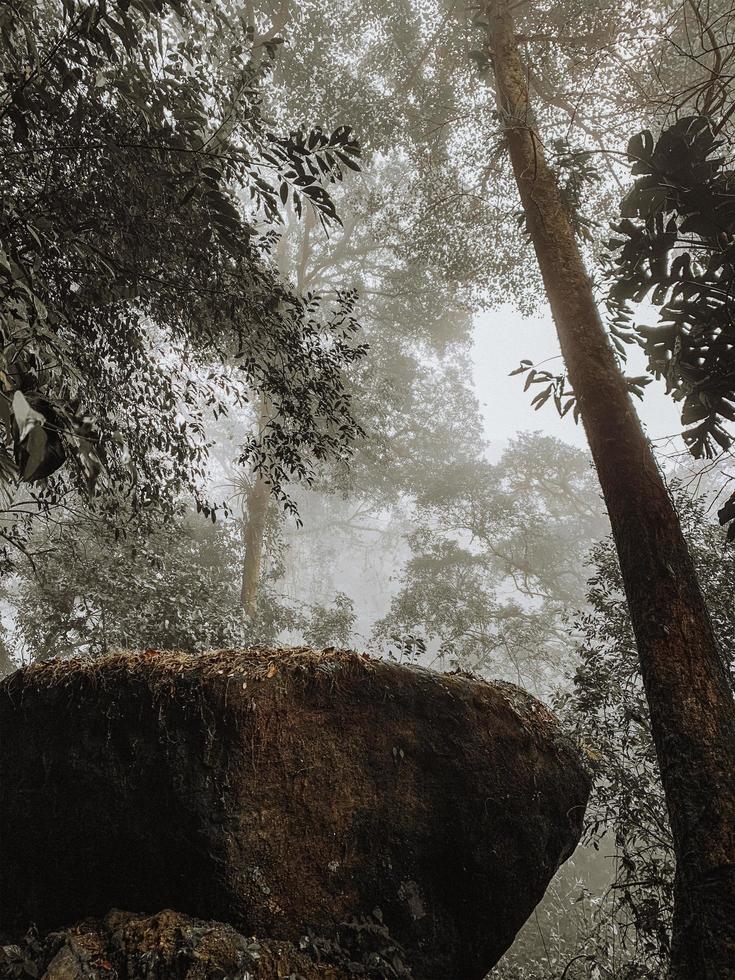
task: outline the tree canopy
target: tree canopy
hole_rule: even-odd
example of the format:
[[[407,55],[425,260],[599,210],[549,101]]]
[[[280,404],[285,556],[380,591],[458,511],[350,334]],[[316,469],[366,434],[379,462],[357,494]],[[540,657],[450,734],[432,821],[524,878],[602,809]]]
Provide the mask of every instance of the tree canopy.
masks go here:
[[[0,465],[6,490],[21,481],[37,505],[96,489],[101,504],[110,488],[133,512],[172,507],[185,488],[209,511],[202,480],[207,453],[205,420],[263,393],[273,411],[260,440],[247,440],[242,454],[267,469],[276,488],[291,474],[306,476],[312,459],[343,453],[358,431],[343,384],[343,370],[364,352],[355,341],[354,298],[349,289],[325,298],[295,293],[280,277],[270,257],[283,204],[312,209],[325,226],[339,222],[327,187],[341,178],[343,167],[356,169],[357,146],[347,127],[276,134],[264,122],[259,91],[276,43],[257,39],[225,5],[19,0],[4,7],[2,16],[4,89],[0,106],[0,156],[3,160],[0,271],[3,344],[0,407],[3,441]]]

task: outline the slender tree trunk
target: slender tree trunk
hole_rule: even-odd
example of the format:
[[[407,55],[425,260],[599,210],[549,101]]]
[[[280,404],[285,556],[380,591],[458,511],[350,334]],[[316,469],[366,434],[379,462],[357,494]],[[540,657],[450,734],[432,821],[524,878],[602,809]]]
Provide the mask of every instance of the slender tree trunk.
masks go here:
[[[241,591],[241,605],[246,616],[252,618],[256,612],[261,578],[267,516],[270,500],[269,484],[256,472],[253,476],[253,482],[247,490],[243,510],[244,527],[243,532],[243,549]],[[266,397],[261,397],[258,410],[258,423],[261,434],[267,425],[270,416]]]
[[[244,548],[242,568],[241,604],[246,615],[252,619],[256,611],[260,583],[266,521],[270,497],[268,485],[257,475],[247,494],[244,534]],[[296,288],[302,295],[310,287],[309,263],[313,255],[312,233],[317,224],[313,209],[309,208],[305,212],[301,242],[297,252],[296,275]],[[284,277],[288,278],[290,261],[285,234],[279,243],[278,261],[279,269]],[[262,428],[267,422],[267,406],[263,400],[260,409],[260,423]],[[284,16],[288,9],[288,2],[282,4]]]
[[[246,520],[244,530],[244,549],[242,567],[241,602],[245,614],[251,618],[255,615],[261,575],[266,520],[270,497],[268,485],[260,476],[256,476],[254,481],[247,493],[246,502]]]
[[[241,604],[246,616],[252,618],[256,612],[261,573],[266,521],[270,497],[268,485],[257,475],[247,494],[244,534],[244,548],[242,568]],[[312,232],[317,224],[313,208],[307,208],[304,216],[302,237],[297,257],[296,272],[296,288],[302,295],[309,286],[310,277],[308,265],[313,253]],[[277,256],[279,270],[284,277],[288,279],[290,263],[287,236],[283,235],[280,241]],[[261,427],[267,423],[267,405],[262,401],[260,409],[260,421]],[[288,2],[282,4],[281,14],[286,17],[288,10]]]
[[[654,738],[673,835],[678,873],[671,977],[680,980],[728,980],[735,977],[735,706],[727,675],[680,525],[648,442],[642,430],[607,338],[555,177],[544,158],[543,147],[533,123],[526,78],[506,0],[489,5],[491,49],[498,105],[519,193],[557,329],[562,352],[579,407],[611,521],[636,638]]]

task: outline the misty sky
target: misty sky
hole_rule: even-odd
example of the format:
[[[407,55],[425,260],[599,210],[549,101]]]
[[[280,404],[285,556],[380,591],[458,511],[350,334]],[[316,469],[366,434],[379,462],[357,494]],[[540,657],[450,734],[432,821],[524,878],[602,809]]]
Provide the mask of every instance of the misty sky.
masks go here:
[[[553,357],[543,368],[557,374],[561,365],[554,326],[550,314],[526,319],[512,307],[508,306],[491,312],[478,315],[475,322],[475,339],[473,351],[475,389],[481,404],[486,437],[490,443],[490,455],[493,459],[502,449],[503,443],[517,432],[540,430],[586,449],[586,441],[581,425],[575,425],[570,414],[563,419],[558,417],[552,402],[547,402],[537,413],[531,406],[531,398],[542,388],[536,387],[525,393],[523,389],[524,377],[507,375],[525,358],[538,362]],[[644,402],[636,401],[636,406],[650,436],[664,453],[680,451],[682,447],[681,439],[666,440],[680,430],[677,405],[665,395],[662,383],[653,382],[647,387]],[[644,373],[645,362],[641,350],[631,347],[629,351],[629,366],[626,373],[635,375]]]

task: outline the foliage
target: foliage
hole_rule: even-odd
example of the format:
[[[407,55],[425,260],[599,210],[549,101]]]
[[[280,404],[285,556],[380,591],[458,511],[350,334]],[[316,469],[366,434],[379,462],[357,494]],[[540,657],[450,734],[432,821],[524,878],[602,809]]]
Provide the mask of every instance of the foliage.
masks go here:
[[[614,279],[609,296],[619,334],[640,344],[647,355],[649,368],[655,377],[665,379],[668,392],[682,404],[683,437],[694,457],[710,456],[732,444],[725,425],[735,419],[735,359],[733,343],[735,330],[730,298],[735,280],[735,174],[712,119],[689,115],[663,131],[656,140],[648,130],[630,139],[628,154],[636,180],[621,204],[622,220],[613,227],[618,236],[609,243],[616,251],[612,273]],[[633,333],[630,328],[630,304],[649,299],[660,310],[658,326],[636,326]]]
[[[408,162],[395,154],[382,158],[367,158],[364,171],[340,185],[337,203],[345,224],[327,238],[314,221],[295,222],[290,214],[276,251],[278,266],[299,291],[331,292],[352,283],[358,288],[357,316],[370,354],[352,367],[347,382],[354,412],[365,434],[348,460],[338,459],[321,466],[311,492],[292,491],[307,529],[293,534],[283,525],[282,533],[289,536],[289,570],[295,567],[302,541],[308,536],[310,546],[298,572],[298,595],[307,590],[317,603],[323,600],[326,579],[339,591],[348,591],[342,577],[356,581],[360,574],[354,560],[347,569],[338,542],[376,575],[390,575],[388,554],[392,554],[403,509],[438,467],[446,471],[452,462],[466,462],[476,455],[482,443],[477,401],[470,387],[470,314],[457,287],[437,269],[405,254],[405,245],[413,230],[394,221],[393,200],[403,192]],[[366,611],[363,605],[356,628],[368,626],[365,620],[383,610]],[[271,561],[273,539],[265,551]],[[385,528],[377,537],[374,529]]]
[[[586,815],[585,844],[559,872],[538,909],[538,917],[525,926],[511,950],[491,974],[496,980],[664,980],[668,973],[674,870],[673,848],[638,665],[638,660],[613,541],[608,538],[593,546],[591,558],[594,573],[588,584],[588,605],[574,624],[581,639],[572,688],[559,690],[555,706],[574,735],[582,741],[594,763],[596,777]],[[709,518],[704,498],[694,499],[676,484],[672,490],[703,585],[716,631],[731,662],[735,638],[735,609],[732,602],[735,555],[726,547],[722,530]]]
[[[326,238],[313,221],[288,221],[277,249],[278,266],[300,292],[330,293],[354,285],[358,292],[356,311],[370,355],[357,362],[347,378],[354,411],[366,433],[347,462],[321,468],[320,491],[335,490],[372,498],[375,506],[393,505],[430,464],[429,459],[452,446],[443,429],[452,428],[455,440],[463,424],[471,424],[462,443],[465,451],[474,438],[473,454],[480,436],[471,395],[467,382],[471,316],[461,291],[442,271],[405,252],[414,228],[397,220],[392,201],[403,193],[409,167],[407,161],[396,155],[365,160],[366,171],[340,185],[337,203],[345,223]],[[442,398],[451,403],[444,412],[436,410]],[[354,110],[363,114],[367,107],[357,105]]]
[[[279,265],[300,288],[331,289],[350,281],[360,285],[359,313],[371,351],[351,375],[355,408],[367,436],[349,465],[323,469],[317,490],[348,494],[357,509],[395,530],[395,516],[410,503],[428,475],[443,467],[442,454],[461,465],[479,453],[481,440],[476,409],[468,409],[468,340],[459,333],[475,306],[516,299],[526,309],[539,297],[538,280],[526,261],[514,190],[501,144],[493,91],[477,83],[473,45],[487,42],[482,21],[441,0],[390,6],[371,1],[286,4],[270,0],[247,6],[255,31],[280,29],[285,42],[264,91],[269,111],[286,126],[299,125],[312,113],[353,123],[364,149],[365,171],[340,188],[338,206],[345,228],[325,241],[304,225],[290,227],[278,247]],[[617,201],[598,171],[616,157],[598,153],[613,126],[618,133],[643,82],[633,64],[663,43],[651,10],[630,3],[614,8],[577,2],[529,4],[518,10],[531,83],[541,98],[549,142],[569,215],[589,248],[598,248],[588,214],[602,217]],[[561,408],[573,406],[573,393],[548,372],[536,406],[553,397]],[[647,378],[630,378],[631,389],[639,395]],[[455,327],[443,349],[441,325]],[[618,68],[621,50],[629,67],[623,79]],[[342,521],[341,501],[334,501],[334,522]],[[306,520],[313,520],[321,505],[314,505]],[[563,28],[574,21],[573,34]]]
[[[605,834],[614,835],[616,870],[610,898],[611,910],[620,929],[619,941],[631,964],[624,976],[654,980],[667,975],[673,896],[674,858],[668,819],[649,725],[647,704],[640,677],[636,647],[631,628],[614,546],[610,538],[597,545],[591,553],[596,573],[589,583],[589,611],[582,614],[577,625],[583,636],[573,690],[559,704],[581,739],[594,750],[599,769],[587,813],[587,838],[597,846],[605,845]],[[724,533],[708,519],[704,501],[691,498],[679,488],[675,490],[676,501],[721,647],[733,667],[732,652],[735,648],[735,609],[733,602],[734,555],[724,548]]]
[[[451,665],[493,676],[502,676],[547,693],[568,655],[567,631],[562,619],[583,599],[585,578],[584,563],[586,551],[606,527],[593,473],[586,454],[547,436],[524,434],[513,440],[497,464],[477,461],[436,470],[419,495],[409,542],[412,550],[388,616],[378,626],[376,635],[385,645],[402,648],[425,649]]]
[[[0,155],[4,161],[0,218],[0,287],[3,360],[0,369],[0,474],[6,487],[25,482],[25,497],[43,508],[73,492],[115,493],[132,513],[155,507],[171,515],[178,494],[195,490],[207,510],[201,487],[207,453],[205,421],[261,391],[273,409],[262,439],[246,441],[242,455],[267,472],[275,489],[289,476],[308,477],[311,458],[343,453],[358,432],[343,385],[343,370],[363,352],[354,343],[353,295],[347,289],[323,302],[317,295],[298,296],[279,279],[268,258],[281,208],[290,200],[298,211],[308,204],[325,224],[338,221],[327,185],[356,167],[357,148],[346,126],[282,136],[270,131],[261,112],[259,90],[276,42],[261,52],[243,20],[225,2],[180,4],[175,0],[13,0],[1,14],[3,87],[0,97]]]
[[[524,357],[517,368],[510,372],[510,376],[525,374],[524,391],[528,391],[532,385],[544,385],[542,389],[535,394],[531,400],[531,404],[536,412],[551,399],[559,417],[564,417],[571,411],[575,424],[579,422],[580,412],[576,396],[571,388],[565,370],[558,374],[553,374],[545,369],[541,370],[530,360]],[[629,393],[642,400],[644,395],[643,389],[653,380],[647,376],[626,376],[624,378]],[[614,340],[619,342],[618,337],[613,336]]]
[[[415,0],[397,5],[369,0],[304,0],[296,6],[268,0],[250,6],[254,23],[280,20],[285,43],[276,68],[268,106],[278,117],[299,124],[317,105],[326,119],[347,118],[354,125],[369,160],[394,155],[405,162],[405,181],[391,197],[388,233],[409,229],[401,243],[403,257],[447,276],[474,303],[493,305],[513,299],[529,310],[542,296],[540,279],[525,260],[524,236],[517,220],[517,198],[502,143],[494,92],[477,78],[489,57],[486,14],[483,5],[458,5],[445,0]],[[541,0],[514,8],[530,80],[562,178],[562,188],[571,211],[579,218],[581,185],[592,191],[584,209],[598,221],[613,215],[617,197],[610,181],[593,181],[592,158],[609,172],[618,166],[607,150],[639,123],[642,108],[671,89],[671,66],[665,55],[675,42],[683,49],[692,33],[677,2],[653,6],[629,2],[602,5],[594,0]],[[662,69],[654,78],[647,68],[654,60]],[[589,231],[586,217],[579,222],[580,231]],[[587,243],[598,251],[600,241]]]
[[[26,659],[39,660],[52,656],[97,655],[116,649],[162,648],[189,651],[235,646],[243,642],[243,626],[238,613],[239,587],[232,570],[236,564],[238,542],[226,523],[215,524],[194,515],[179,517],[135,543],[125,537],[116,540],[97,524],[75,522],[74,534],[62,526],[45,542],[46,556],[36,576],[25,565],[8,585],[8,597],[15,609],[15,634],[19,651]]]
[[[302,939],[301,947],[319,962],[329,963],[342,968],[347,973],[366,977],[366,980],[412,980],[412,973],[406,962],[406,952],[393,937],[384,922],[381,910],[376,907],[371,914],[340,923],[335,937],[329,939],[309,933]]]
[[[643,980],[643,976],[637,975],[626,950],[620,939],[620,931],[611,897],[609,865],[614,867],[612,855],[601,856],[591,848],[580,846],[566,864],[560,868],[531,919],[523,926],[513,945],[490,975],[493,980],[619,980]]]
[[[36,929],[32,927],[22,939],[22,943],[13,943],[0,946],[0,976],[6,977],[10,980],[31,980],[38,976],[37,959],[44,953],[44,944]]]
[[[3,597],[10,626],[4,638],[7,650],[6,664],[0,663],[0,674],[13,667],[13,661],[34,661],[56,656],[96,656],[118,649],[171,649],[192,652],[274,642],[284,631],[315,646],[345,646],[353,618],[350,599],[339,593],[332,603],[310,603],[289,599],[278,592],[282,568],[275,562],[267,577],[255,621],[246,620],[241,610],[239,571],[241,560],[240,527],[233,520],[213,522],[193,512],[184,512],[148,535],[117,537],[97,521],[75,519],[72,527],[56,524],[42,538],[37,527],[32,543],[36,552],[44,555],[35,568],[23,563],[4,584]]]
[[[333,608],[320,605],[312,606],[308,623],[305,627],[303,633],[306,643],[316,649],[323,649],[331,646],[344,647],[348,646],[355,621],[354,606],[350,597],[343,593],[339,592],[335,595]]]

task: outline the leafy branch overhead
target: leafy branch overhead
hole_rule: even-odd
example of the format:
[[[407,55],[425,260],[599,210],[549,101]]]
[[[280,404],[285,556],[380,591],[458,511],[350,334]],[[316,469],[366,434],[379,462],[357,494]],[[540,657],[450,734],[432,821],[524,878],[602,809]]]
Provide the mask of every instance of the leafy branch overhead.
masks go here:
[[[201,484],[207,455],[204,421],[260,394],[272,408],[272,425],[243,451],[279,489],[289,476],[309,477],[311,459],[345,454],[359,431],[343,383],[343,373],[365,350],[355,340],[354,295],[347,289],[328,299],[298,296],[278,275],[270,257],[285,204],[312,208],[325,228],[339,221],[328,186],[359,167],[359,149],[348,127],[281,134],[271,132],[261,112],[260,83],[270,67],[275,43],[255,58],[251,29],[216,5],[173,0],[12,0],[0,14],[3,86],[0,90],[0,337],[0,481],[10,488],[20,481],[39,485],[35,496],[115,486],[135,509],[173,505],[178,493]]]
[[[510,372],[508,376],[525,375],[524,391],[528,391],[534,384],[545,386],[533,396],[531,403],[537,412],[551,397],[560,417],[564,417],[571,409],[575,423],[579,422],[580,414],[579,405],[565,373],[553,374],[546,370],[538,370],[530,359],[523,359],[517,368]],[[646,376],[624,377],[630,393],[642,399],[643,388],[653,380]]]
[[[622,219],[614,228],[616,235],[608,245],[615,251],[609,300],[612,309],[629,318],[630,304],[648,300],[661,310],[657,326],[638,325],[628,332],[628,341],[636,340],[645,351],[652,374],[666,381],[667,389],[682,404],[681,419],[686,429],[683,436],[694,457],[709,456],[732,445],[726,424],[735,420],[735,327],[731,298],[735,276],[735,173],[717,152],[722,145],[710,120],[702,116],[685,117],[661,133],[657,141],[648,130],[632,138],[627,149],[636,181],[621,204]]]
[[[612,227],[616,235],[607,243],[610,251],[608,306],[611,342],[624,359],[626,344],[638,343],[646,354],[651,377],[627,378],[629,390],[638,396],[652,377],[663,379],[674,400],[681,403],[682,436],[692,455],[710,457],[731,448],[733,437],[728,427],[735,419],[735,319],[733,311],[733,290],[735,286],[735,172],[722,151],[723,143],[711,118],[701,115],[684,117],[663,131],[657,139],[648,130],[635,135],[628,144],[628,156],[635,182],[621,203],[621,220]],[[536,370],[531,361],[523,361],[514,374],[526,374],[526,386],[545,385],[532,402],[537,409],[553,396],[559,414],[566,414],[575,402],[564,377]],[[647,301],[659,309],[659,322],[654,326],[634,324],[634,305]],[[735,495],[719,512],[724,524],[735,518]],[[730,525],[730,539],[735,538],[735,524]]]

